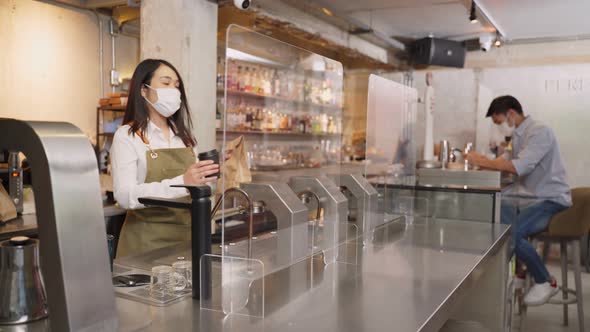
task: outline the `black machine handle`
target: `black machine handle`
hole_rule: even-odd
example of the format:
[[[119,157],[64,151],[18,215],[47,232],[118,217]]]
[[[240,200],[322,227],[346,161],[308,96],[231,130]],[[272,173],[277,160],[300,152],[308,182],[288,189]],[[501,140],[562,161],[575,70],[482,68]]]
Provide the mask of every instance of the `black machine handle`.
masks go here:
[[[173,185],[172,187],[186,188],[189,192],[191,197],[191,201],[146,197],[138,198],[139,202],[147,206],[158,206],[174,208],[189,209],[191,214],[191,236],[192,272],[193,298],[202,300],[211,298],[211,268],[210,263],[203,264],[203,270],[201,270],[201,256],[211,253],[211,188],[208,186],[195,186]]]
[[[186,201],[174,199],[170,199],[153,197],[141,197],[137,199],[142,205],[153,207],[157,206],[160,207],[164,207],[184,209],[190,209],[191,205],[191,201]]]

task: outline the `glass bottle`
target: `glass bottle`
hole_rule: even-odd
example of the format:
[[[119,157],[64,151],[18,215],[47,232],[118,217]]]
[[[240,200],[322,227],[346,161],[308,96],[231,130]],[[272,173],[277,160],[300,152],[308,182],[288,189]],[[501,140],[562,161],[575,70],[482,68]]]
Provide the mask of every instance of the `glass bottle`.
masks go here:
[[[281,85],[280,78],[278,72],[278,70],[273,70],[272,79],[272,90],[271,94],[276,97],[279,97],[281,94],[281,89],[280,91]]]
[[[225,72],[224,63],[221,57],[218,57],[217,66],[217,87],[218,89],[222,89],[224,88],[224,84]]]
[[[263,87],[264,85],[264,89],[263,93],[266,95],[272,95],[272,80],[271,73],[269,70],[265,70],[264,75],[264,82]]]
[[[247,92],[251,92],[252,90],[252,79],[249,67],[246,66],[245,68],[244,77],[244,89],[243,91]]]
[[[254,67],[252,67],[251,74],[251,92],[254,93],[259,93],[259,89],[260,85],[258,72],[256,68]]]
[[[246,130],[250,131],[253,130],[253,123],[254,121],[252,109],[249,105],[246,109],[245,122]]]
[[[237,74],[238,80],[237,78],[237,83],[236,90],[239,91],[245,91],[245,75],[242,69],[242,66],[238,66]]]

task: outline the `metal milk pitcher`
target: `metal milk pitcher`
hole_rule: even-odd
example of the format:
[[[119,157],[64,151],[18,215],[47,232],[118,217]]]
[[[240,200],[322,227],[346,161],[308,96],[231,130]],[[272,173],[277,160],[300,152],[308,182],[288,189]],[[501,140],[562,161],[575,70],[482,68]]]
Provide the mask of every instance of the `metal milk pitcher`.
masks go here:
[[[451,161],[450,159],[451,149],[450,144],[448,140],[442,140],[440,143],[439,161],[440,161],[442,165],[442,169],[446,169],[447,167],[447,163]]]
[[[0,242],[0,325],[7,324],[18,324],[25,323],[47,317],[48,313],[47,308],[47,300],[39,264],[39,251],[38,247],[39,241],[23,236],[18,236],[5,241]]]

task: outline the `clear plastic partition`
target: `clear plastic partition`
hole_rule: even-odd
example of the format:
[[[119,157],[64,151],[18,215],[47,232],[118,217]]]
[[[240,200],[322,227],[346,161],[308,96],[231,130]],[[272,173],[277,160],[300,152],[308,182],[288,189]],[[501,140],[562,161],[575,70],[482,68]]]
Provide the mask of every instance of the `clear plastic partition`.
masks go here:
[[[369,219],[364,228],[366,234],[383,224],[404,217],[409,222],[413,222],[415,216],[423,214],[428,208],[427,200],[415,198],[415,190],[416,156],[414,134],[414,128],[416,120],[417,94],[415,89],[407,86],[372,74],[369,78],[367,123],[365,176],[369,181],[379,192],[379,200],[377,217]],[[404,196],[394,195],[394,189],[403,189]]]
[[[342,105],[343,70],[340,63],[239,26],[231,25],[226,34],[225,61],[220,61],[223,65],[222,83],[218,87],[218,94],[223,101],[218,138],[223,148],[236,147],[230,160],[222,163],[221,171],[223,176],[218,187],[220,197],[214,236],[220,247],[222,297],[216,301],[209,301],[211,307],[223,307],[223,312],[239,312],[239,293],[235,289],[249,283],[243,281],[251,277],[252,282],[316,255],[322,255],[327,264],[338,260],[338,245],[346,241],[348,233],[345,228],[347,214],[346,200],[337,185],[325,175],[340,172],[341,159]],[[248,263],[256,273],[242,273]],[[207,261],[214,265],[217,260],[210,256]]]

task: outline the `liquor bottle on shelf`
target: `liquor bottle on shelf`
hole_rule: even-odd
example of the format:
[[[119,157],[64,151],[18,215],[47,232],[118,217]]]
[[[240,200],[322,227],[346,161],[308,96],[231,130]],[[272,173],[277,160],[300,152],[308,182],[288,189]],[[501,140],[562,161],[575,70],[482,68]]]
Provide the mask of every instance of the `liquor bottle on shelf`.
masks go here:
[[[306,119],[304,117],[300,117],[302,118],[299,118],[297,123],[298,127],[298,132],[305,134],[306,132]]]
[[[244,90],[242,91],[248,92],[252,92],[252,77],[250,72],[250,68],[246,66],[245,68],[244,77]]]
[[[222,89],[224,88],[225,80],[225,72],[224,63],[221,57],[218,57],[217,66],[217,87],[218,89]]]
[[[224,107],[224,98],[217,98],[216,109],[216,129],[222,129],[223,124],[222,123],[222,114]]]
[[[280,130],[283,131],[288,131],[289,127],[288,126],[289,119],[288,121],[288,116],[284,114],[281,114],[280,117]]]
[[[274,69],[276,70],[273,70],[272,79],[272,88],[271,95],[275,96],[276,97],[280,97],[281,95],[281,82],[278,70]]]
[[[242,66],[238,66],[237,73],[237,85],[235,91],[245,91],[245,77],[243,69],[242,71]]]
[[[246,129],[246,130],[250,131],[254,129],[254,124],[253,126],[254,119],[254,115],[250,106],[249,105],[246,109],[245,125]]]
[[[279,114],[276,111],[272,112],[272,130],[274,131],[278,131],[280,128],[280,123],[281,119]]]
[[[337,132],[337,130],[335,122],[333,116],[329,116],[328,123],[328,133],[331,134],[336,134]]]
[[[286,93],[285,97],[293,99],[295,99],[294,93],[295,89],[295,85],[294,76],[293,72],[289,71],[287,74],[286,83]]]
[[[332,105],[332,97],[331,88],[328,81],[323,81],[322,84],[321,102],[321,104],[328,105]]]
[[[273,95],[272,94],[272,80],[271,73],[269,70],[265,70],[264,72],[263,87],[263,94],[269,96]]]
[[[320,116],[321,133],[324,134],[328,133],[328,115],[324,113]]]
[[[260,78],[256,67],[252,67],[251,70],[251,86],[252,84],[251,92],[254,93],[258,94],[259,93],[260,85]]]
[[[310,102],[312,97],[312,85],[311,78],[309,77],[305,77],[304,86],[303,90],[304,88],[303,95],[304,95],[303,100],[305,102]]]
[[[260,108],[257,108],[253,119],[253,130],[259,131],[260,130],[261,130],[262,112]]]
[[[319,116],[316,115],[310,119],[311,121],[311,130],[312,134],[316,135],[321,133],[321,126]]]
[[[237,86],[237,78],[238,80],[237,73],[237,65],[235,61],[231,59],[228,63],[229,68],[228,69],[228,80],[227,85],[228,89],[233,90],[235,90]]]
[[[241,107],[239,110],[238,108],[238,115],[236,120],[237,122],[237,126],[238,130],[244,130],[246,129],[245,120],[245,116],[244,111]]]
[[[300,101],[304,99],[304,77],[300,75],[295,75],[295,84],[294,99],[296,100],[300,100]]]
[[[266,95],[266,87],[267,83],[266,78],[267,74],[266,73],[266,68],[261,67],[259,70],[259,94],[264,95]]]

